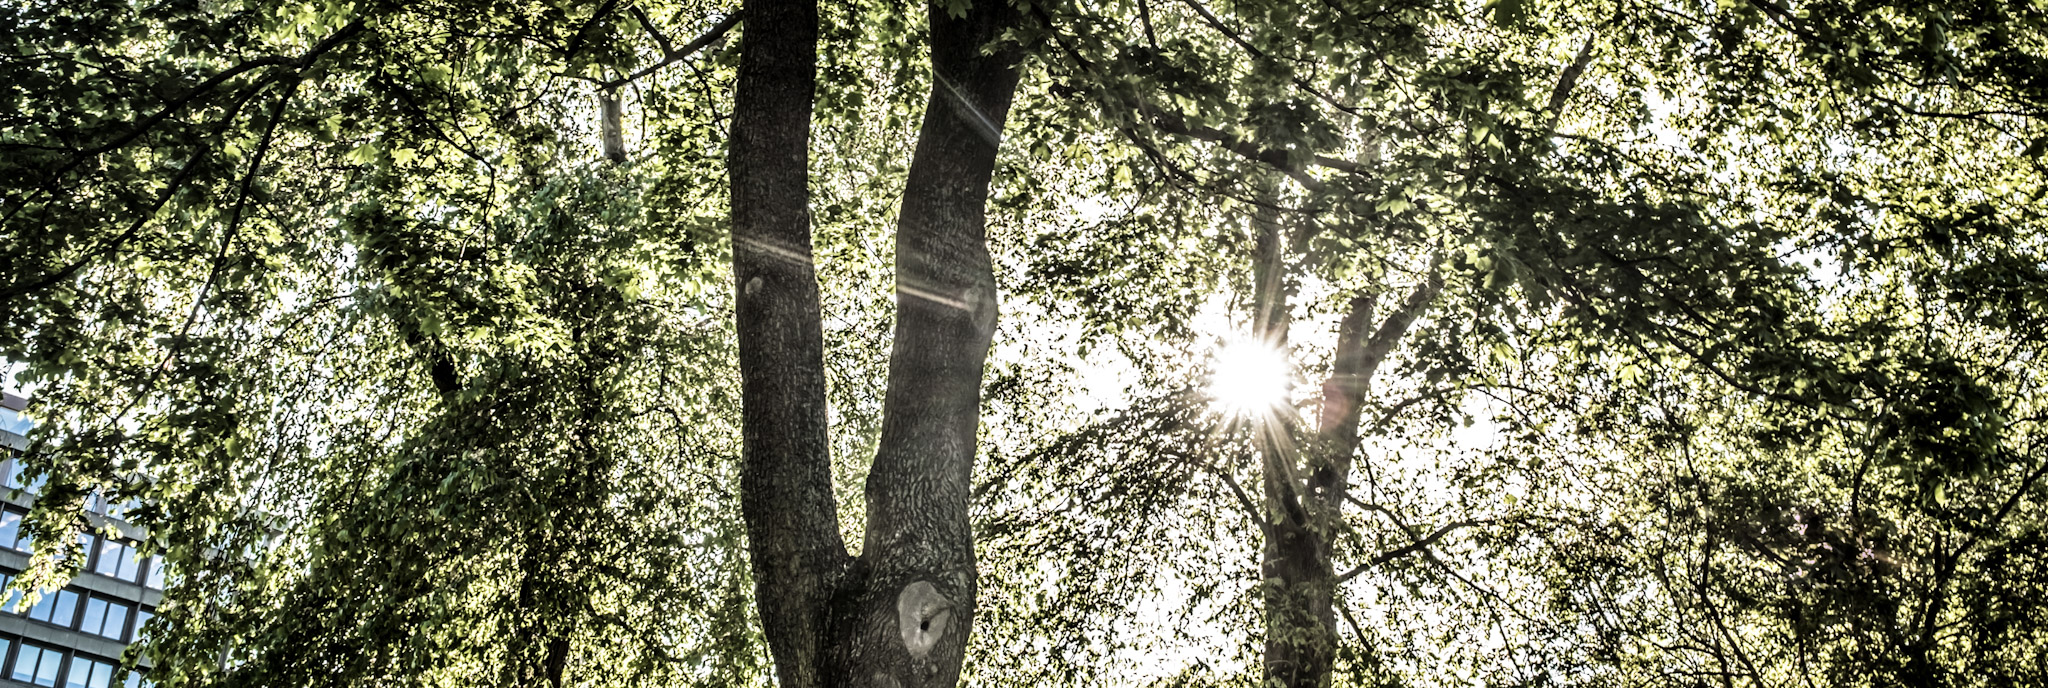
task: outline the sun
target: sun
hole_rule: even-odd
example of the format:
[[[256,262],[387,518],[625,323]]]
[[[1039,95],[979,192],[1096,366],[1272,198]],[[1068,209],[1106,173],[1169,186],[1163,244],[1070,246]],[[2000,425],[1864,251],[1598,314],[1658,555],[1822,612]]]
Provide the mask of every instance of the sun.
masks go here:
[[[1270,415],[1275,409],[1287,405],[1291,399],[1292,366],[1285,351],[1259,339],[1239,336],[1226,339],[1215,352],[1214,369],[1209,381],[1209,389],[1212,402],[1218,410],[1235,416]]]

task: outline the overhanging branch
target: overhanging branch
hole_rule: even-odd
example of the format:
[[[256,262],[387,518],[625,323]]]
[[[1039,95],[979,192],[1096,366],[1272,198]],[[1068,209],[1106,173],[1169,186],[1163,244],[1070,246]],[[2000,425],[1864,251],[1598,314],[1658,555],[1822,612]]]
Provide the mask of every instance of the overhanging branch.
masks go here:
[[[1493,519],[1473,519],[1453,522],[1442,526],[1428,535],[1407,545],[1381,553],[1356,567],[1338,576],[1334,582],[1341,584],[1370,569],[1397,559],[1425,550],[1449,534],[1460,529],[1490,523]]]
[[[663,52],[665,59],[619,78],[607,81],[594,81],[603,90],[613,89],[649,75],[667,66],[682,61],[716,41],[740,23],[743,15],[736,12],[727,16],[707,31],[680,48],[671,49],[667,38],[656,30],[650,22],[643,21]]]
[[[1367,174],[1366,168],[1358,163],[1322,155],[1299,156],[1285,149],[1264,147],[1246,138],[1238,137],[1210,127],[1189,124],[1183,116],[1145,102],[1138,102],[1136,108],[1154,128],[1168,133],[1219,144],[1224,148],[1247,159],[1265,164],[1284,174],[1308,190],[1317,191],[1326,187],[1325,182],[1307,174],[1307,166],[1328,168],[1351,174]]]
[[[294,70],[302,70],[311,65],[313,61],[364,30],[364,22],[358,19],[345,25],[297,57],[277,55],[254,58],[218,72],[169,102],[152,114],[139,121],[126,133],[104,144],[81,150],[69,161],[45,179],[54,182],[93,157],[119,149],[135,141],[164,121],[227,82],[243,74],[266,67],[288,67]],[[27,207],[29,201],[25,198],[18,208]],[[50,191],[46,183],[44,191]]]

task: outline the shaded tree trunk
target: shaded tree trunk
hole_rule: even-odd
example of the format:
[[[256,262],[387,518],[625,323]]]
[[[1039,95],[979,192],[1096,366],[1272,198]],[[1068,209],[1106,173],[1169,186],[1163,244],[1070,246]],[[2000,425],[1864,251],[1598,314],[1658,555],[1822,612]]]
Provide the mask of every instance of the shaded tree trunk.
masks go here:
[[[810,114],[815,90],[817,11],[814,0],[749,0],[730,153],[736,307],[743,395],[742,499],[760,611],[782,686],[946,686],[956,683],[975,609],[975,568],[967,505],[978,427],[982,371],[997,317],[995,282],[985,240],[985,205],[1000,137],[1019,74],[1020,50],[1004,46],[985,56],[981,50],[1019,17],[1005,1],[978,2],[956,17],[935,3],[930,9],[934,82],[907,180],[897,231],[897,318],[880,445],[866,485],[868,519],[860,557],[851,557],[840,537],[830,471],[818,288],[811,258],[807,181]]]

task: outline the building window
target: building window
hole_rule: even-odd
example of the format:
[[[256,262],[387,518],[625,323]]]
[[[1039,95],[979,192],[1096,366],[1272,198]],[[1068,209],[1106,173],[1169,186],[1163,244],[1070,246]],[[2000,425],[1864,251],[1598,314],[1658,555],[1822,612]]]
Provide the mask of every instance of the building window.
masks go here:
[[[96,489],[87,496],[86,507],[89,512],[115,518],[126,519],[127,515],[141,507],[143,501],[138,497],[131,497],[124,499],[118,499],[107,489]]]
[[[65,627],[71,627],[76,617],[81,595],[71,590],[63,589],[42,596],[31,608],[28,613],[28,618]]]
[[[131,605],[121,602],[94,596],[87,599],[79,630],[115,640],[125,640],[128,620],[132,610]]]
[[[153,611],[147,607],[139,609],[136,613],[136,618],[134,624],[133,639],[138,642],[146,640],[146,625],[154,616]]]
[[[121,541],[98,538],[98,550],[91,570],[95,573],[131,582],[136,582],[141,571],[134,547]]]
[[[66,688],[111,688],[116,669],[113,665],[79,656],[74,656],[71,660],[70,669],[65,682]]]
[[[4,487],[12,489],[23,490],[29,494],[39,494],[47,480],[47,476],[37,478],[33,483],[24,482],[24,469],[21,461],[17,458],[7,458],[4,466],[0,466],[0,475],[4,475]]]
[[[25,513],[9,509],[0,512],[0,548],[26,552],[30,550],[32,545],[31,539],[22,529]]]
[[[0,677],[20,683],[55,688],[61,679],[63,688],[146,688],[153,685],[141,671],[122,671],[118,661],[72,651],[47,647],[10,635],[0,635],[0,673]]]
[[[8,674],[15,681],[48,687],[56,685],[58,673],[62,665],[62,651],[41,647],[23,641]]]
[[[34,426],[34,422],[19,414],[17,410],[8,407],[0,406],[0,429],[19,435],[26,436]]]
[[[142,506],[142,499],[135,497],[131,497],[121,501],[115,501],[109,500],[104,515],[115,518],[127,520],[131,514]]]
[[[9,613],[22,613],[19,604],[24,596],[23,592],[10,588],[15,577],[11,574],[0,574],[0,588],[6,588],[4,604],[0,604],[0,610]],[[4,661],[4,655],[0,655],[0,661]]]
[[[131,583],[142,583],[157,589],[163,589],[163,572],[159,558],[142,556],[135,545],[121,540],[107,538],[94,534],[82,534],[81,543],[88,557],[87,565],[82,568],[89,572],[114,578]]]

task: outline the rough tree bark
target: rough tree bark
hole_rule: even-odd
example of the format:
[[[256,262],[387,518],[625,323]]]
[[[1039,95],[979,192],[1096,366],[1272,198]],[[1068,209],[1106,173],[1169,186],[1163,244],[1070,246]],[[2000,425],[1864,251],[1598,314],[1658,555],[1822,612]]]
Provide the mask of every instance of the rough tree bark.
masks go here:
[[[1019,16],[1004,0],[976,2],[955,17],[938,2],[929,7],[934,81],[905,189],[897,231],[897,318],[880,445],[866,485],[868,520],[860,556],[850,556],[840,536],[830,474],[818,288],[811,258],[807,178],[818,15],[815,0],[748,0],[730,152],[736,308],[743,396],[742,496],[759,609],[783,686],[950,686],[958,677],[976,602],[976,574],[967,505],[980,411],[979,386],[997,315],[995,283],[985,240],[984,209],[998,144],[1018,77],[1021,52],[1013,46],[982,51]]]

